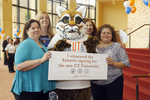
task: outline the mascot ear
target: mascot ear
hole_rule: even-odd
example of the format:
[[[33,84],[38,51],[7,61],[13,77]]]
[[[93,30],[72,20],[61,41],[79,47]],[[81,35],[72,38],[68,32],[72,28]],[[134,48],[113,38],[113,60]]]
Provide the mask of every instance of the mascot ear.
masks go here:
[[[75,10],[82,14],[83,20],[85,18],[86,14],[86,6],[81,6]]]
[[[61,16],[62,12],[66,11],[67,9],[61,6],[57,6],[56,11],[59,17]]]

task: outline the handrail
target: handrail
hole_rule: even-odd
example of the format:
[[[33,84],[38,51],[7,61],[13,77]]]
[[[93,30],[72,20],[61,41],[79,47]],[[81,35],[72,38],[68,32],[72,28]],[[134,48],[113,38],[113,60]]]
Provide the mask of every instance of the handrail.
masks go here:
[[[137,78],[136,89],[136,100],[139,100],[139,91],[138,78],[141,77],[150,77],[150,74],[146,75],[135,75],[131,77],[136,78]]]
[[[147,25],[150,25],[150,24],[144,24],[138,28],[134,30],[128,34],[126,35],[129,35],[143,27]]]
[[[150,77],[150,74],[146,75],[135,75],[131,76],[134,78],[141,77]]]
[[[134,32],[147,25],[149,25],[149,28],[150,26],[150,24],[143,24],[143,25],[134,30],[128,34],[126,35],[129,35],[129,49],[131,46],[131,34]],[[150,45],[149,47],[150,43],[150,28],[149,29],[149,44],[148,45],[150,50]]]

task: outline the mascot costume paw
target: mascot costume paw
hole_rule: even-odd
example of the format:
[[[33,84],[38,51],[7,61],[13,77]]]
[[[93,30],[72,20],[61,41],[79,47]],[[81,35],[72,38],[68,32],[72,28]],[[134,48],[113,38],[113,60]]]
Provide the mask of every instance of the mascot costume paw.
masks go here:
[[[58,6],[56,10],[57,13],[60,19],[59,20],[56,26],[56,29],[57,33],[52,39],[48,46],[48,49],[52,49],[52,47],[54,51],[61,51],[65,52],[65,51],[69,52],[86,53],[96,53],[96,47],[99,43],[99,39],[95,37],[86,35],[86,31],[87,31],[85,23],[83,19],[85,18],[86,14],[86,8],[85,6],[81,6],[75,10],[68,10],[65,8],[61,6]],[[73,80],[69,81],[67,80],[63,80],[61,81],[56,81],[56,92],[58,95],[58,99],[61,100],[91,100],[90,83],[90,81],[86,80]]]

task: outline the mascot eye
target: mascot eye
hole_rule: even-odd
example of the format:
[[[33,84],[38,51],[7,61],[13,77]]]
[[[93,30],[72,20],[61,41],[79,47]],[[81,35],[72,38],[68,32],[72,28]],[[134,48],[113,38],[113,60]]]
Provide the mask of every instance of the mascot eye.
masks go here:
[[[69,17],[66,16],[62,19],[63,23],[68,23],[69,21]]]
[[[69,19],[64,19],[64,23],[68,23]]]
[[[77,24],[80,24],[82,20],[80,17],[77,17],[75,20],[76,25]]]

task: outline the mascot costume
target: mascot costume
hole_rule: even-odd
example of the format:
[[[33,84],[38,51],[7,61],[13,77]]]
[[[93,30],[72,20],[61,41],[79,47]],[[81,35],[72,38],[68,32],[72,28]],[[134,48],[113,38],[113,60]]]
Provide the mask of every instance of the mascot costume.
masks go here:
[[[68,10],[65,8],[61,6],[58,6],[56,10],[57,13],[60,19],[59,20],[56,26],[56,29],[57,33],[52,39],[47,48],[49,49],[53,49],[55,51],[61,51],[65,52],[65,51],[69,52],[86,53],[96,53],[96,47],[99,43],[99,39],[95,37],[91,36],[88,36],[86,33],[87,29],[85,24],[84,19],[86,15],[86,8],[85,6],[81,6],[75,10]],[[71,81],[65,80],[61,80],[63,81],[56,81],[56,90],[55,92],[57,93],[58,97],[59,100],[91,100],[90,81],[88,80],[69,80]]]

